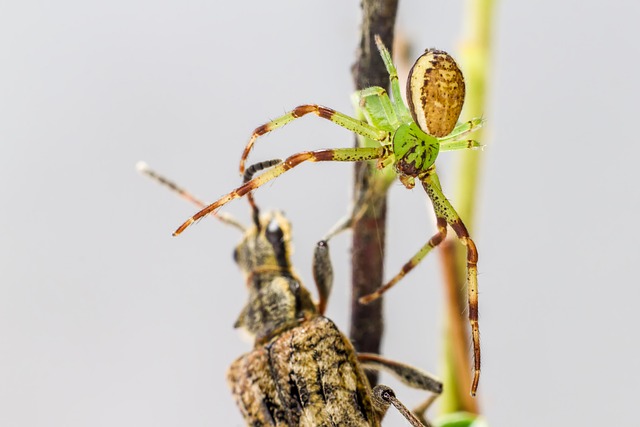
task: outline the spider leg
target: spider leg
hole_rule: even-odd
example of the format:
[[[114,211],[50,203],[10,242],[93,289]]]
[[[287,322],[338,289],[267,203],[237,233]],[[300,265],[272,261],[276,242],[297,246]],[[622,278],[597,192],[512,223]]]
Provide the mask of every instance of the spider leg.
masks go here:
[[[468,315],[471,328],[474,360],[473,373],[473,377],[471,387],[471,395],[475,397],[480,377],[481,361],[480,339],[478,319],[478,293],[477,272],[478,252],[475,243],[471,238],[462,220],[451,204],[443,193],[437,174],[433,171],[428,173],[421,179],[423,187],[431,200],[436,212],[440,211],[456,234],[459,240],[466,246],[467,256],[467,275],[466,282],[468,297]]]
[[[481,144],[474,140],[463,140],[462,137],[479,129],[484,125],[484,120],[480,118],[475,118],[464,123],[459,123],[450,134],[444,137],[438,138],[440,145],[440,151],[449,151],[463,149],[473,149],[482,147]]]
[[[393,98],[393,105],[398,118],[404,123],[412,120],[410,112],[403,101],[396,67],[393,63],[390,53],[384,45],[379,35],[375,34],[374,38],[375,42],[389,75],[391,91]]]
[[[251,180],[256,173],[269,168],[282,162],[282,159],[274,159],[272,160],[264,161],[254,164],[253,164],[246,169],[243,176],[243,184]],[[252,217],[255,227],[259,230],[261,225],[260,218],[260,211],[253,197],[253,193],[249,193],[247,196],[248,201],[250,205],[252,213]]]
[[[474,149],[484,147],[478,141],[474,140],[451,140],[453,141],[440,142],[440,151],[450,151],[464,149]]]
[[[484,119],[480,118],[475,118],[466,122],[457,124],[450,134],[443,137],[437,139],[442,143],[448,141],[456,140],[467,134],[474,132],[484,126]]]
[[[393,132],[401,125],[393,105],[385,89],[378,86],[374,86],[355,92],[352,97],[352,101],[355,109],[359,111],[368,123],[372,124],[378,128]]]
[[[467,275],[466,282],[468,295],[469,319],[472,335],[474,362],[471,394],[475,396],[479,382],[481,361],[479,327],[478,322],[478,295],[477,272],[478,251],[474,242],[470,237],[465,225],[442,191],[435,169],[431,169],[423,176],[419,177],[426,192],[431,200],[436,215],[438,231],[402,268],[400,272],[383,286],[371,294],[361,297],[360,302],[366,304],[376,300],[399,281],[419,263],[431,250],[443,241],[447,233],[446,229],[447,225],[451,226],[458,238],[467,247]]]
[[[321,118],[328,120],[361,136],[383,143],[390,140],[390,136],[388,131],[378,129],[360,120],[326,107],[314,104],[305,104],[294,108],[292,111],[282,116],[260,126],[254,130],[242,154],[240,162],[240,173],[244,174],[246,160],[258,137],[284,126],[292,121],[310,113],[314,114]]]
[[[371,294],[363,296],[359,300],[362,304],[367,304],[379,298],[401,280],[408,273],[422,261],[427,254],[444,240],[447,234],[447,223],[445,218],[441,216],[436,211],[438,232],[430,238],[428,242],[406,263],[404,264],[399,273],[398,273],[384,285]]]
[[[315,162],[326,161],[338,161],[355,162],[373,160],[389,155],[386,147],[383,146],[374,148],[363,148],[365,147],[351,148],[327,149],[322,150],[301,152],[293,155],[237,188],[201,210],[186,221],[172,234],[175,236],[181,234],[184,230],[197,221],[205,216],[214,212],[227,203],[243,196],[267,183],[300,164],[307,161]]]

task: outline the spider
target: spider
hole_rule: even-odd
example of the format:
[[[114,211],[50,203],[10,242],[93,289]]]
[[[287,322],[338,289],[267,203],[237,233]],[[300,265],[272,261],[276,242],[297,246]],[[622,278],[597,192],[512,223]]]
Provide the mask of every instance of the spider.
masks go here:
[[[349,148],[339,148],[300,152],[290,156],[198,212],[181,225],[173,234],[178,235],[195,222],[223,206],[231,200],[247,195],[253,205],[251,192],[303,162],[339,161],[358,162],[376,160],[378,170],[392,165],[402,185],[410,189],[419,181],[432,202],[437,221],[437,233],[403,266],[398,274],[375,292],[359,299],[361,303],[368,303],[378,298],[398,282],[422,260],[429,252],[443,241],[447,234],[447,225],[451,227],[467,251],[467,283],[469,320],[472,334],[474,363],[471,395],[475,397],[480,375],[480,344],[478,320],[477,249],[459,215],[443,193],[434,163],[440,151],[477,148],[481,145],[473,140],[466,140],[462,138],[481,127],[484,121],[478,118],[462,123],[457,122],[463,106],[465,91],[464,78],[454,59],[444,51],[429,48],[417,60],[410,71],[407,81],[407,94],[408,106],[403,103],[397,72],[390,55],[377,34],[374,39],[390,77],[391,99],[383,87],[370,87],[357,92],[354,96],[366,121],[360,120],[326,107],[314,104],[300,105],[288,113],[255,129],[243,152],[240,163],[240,173],[244,173],[248,156],[257,138],[307,114],[312,113],[378,144]]]

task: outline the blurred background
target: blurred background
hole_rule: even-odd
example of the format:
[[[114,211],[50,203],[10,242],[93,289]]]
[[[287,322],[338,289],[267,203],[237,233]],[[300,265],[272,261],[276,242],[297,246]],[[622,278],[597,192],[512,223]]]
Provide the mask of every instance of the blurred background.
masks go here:
[[[316,102],[350,113],[351,66],[359,36],[360,2],[258,2],[164,1],[27,1],[3,3],[0,13],[0,228],[0,426],[239,426],[244,424],[225,384],[226,367],[251,346],[231,328],[245,300],[244,283],[230,256],[240,233],[208,218],[175,239],[170,233],[197,209],[136,173],[134,166],[140,159],[210,202],[238,184],[237,160],[253,128],[301,103]],[[550,1],[498,3],[497,10],[480,203],[474,237],[479,248],[480,322],[484,363],[478,398],[491,426],[612,425],[634,419],[640,375],[637,370],[638,250],[640,202],[637,174],[640,146],[635,140],[639,91],[638,2]],[[282,208],[293,223],[296,269],[311,287],[310,261],[314,243],[347,211],[351,196],[352,166],[343,164],[308,164],[262,188],[255,196],[262,208]],[[433,254],[385,299],[387,321],[383,354],[435,372],[438,368],[443,308],[439,257]],[[397,30],[412,44],[412,59],[432,45],[455,54],[461,46],[463,1],[404,1],[400,4]],[[390,277],[433,233],[432,211],[422,190],[407,191],[397,182],[390,193],[386,277]],[[269,159],[308,149],[351,146],[352,134],[311,116],[258,141],[252,160]],[[350,236],[345,233],[331,244],[336,279],[328,313],[345,331],[348,327]],[[447,178],[454,154],[443,153],[437,161],[446,195],[453,192]],[[410,407],[425,397],[382,377]],[[241,199],[224,208],[248,224],[248,204]],[[392,413],[386,425],[406,425]]]

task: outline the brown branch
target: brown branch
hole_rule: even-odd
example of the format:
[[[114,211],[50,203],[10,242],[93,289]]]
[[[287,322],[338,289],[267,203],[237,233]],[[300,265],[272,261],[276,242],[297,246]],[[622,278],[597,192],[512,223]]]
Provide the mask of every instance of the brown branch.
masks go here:
[[[379,353],[381,339],[384,327],[382,315],[382,298],[368,305],[361,305],[358,301],[359,297],[370,293],[383,285],[383,269],[385,238],[386,206],[386,191],[380,194],[370,191],[371,196],[366,198],[367,208],[364,213],[353,225],[352,256],[352,301],[350,338],[358,352]],[[357,90],[372,86],[388,87],[388,74],[375,46],[374,35],[379,35],[388,49],[392,47],[393,36],[398,0],[362,0],[363,18],[361,32],[361,39],[356,61],[352,68],[352,74]],[[366,193],[376,179],[368,164],[357,163],[355,169],[354,190],[355,200],[363,200],[358,196]],[[367,373],[372,386],[377,383],[377,373]]]

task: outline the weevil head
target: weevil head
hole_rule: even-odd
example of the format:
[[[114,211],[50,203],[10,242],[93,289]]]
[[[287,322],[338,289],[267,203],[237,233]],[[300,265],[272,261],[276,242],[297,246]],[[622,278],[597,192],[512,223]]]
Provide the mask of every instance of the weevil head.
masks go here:
[[[248,301],[235,324],[236,327],[243,327],[256,338],[256,342],[263,342],[284,331],[298,325],[302,319],[306,319],[316,314],[316,308],[309,291],[304,287],[291,266],[290,257],[292,250],[290,230],[290,223],[281,212],[274,211],[260,216],[258,223],[248,230],[234,252],[234,258],[245,276],[248,290]]]
[[[420,129],[416,123],[410,123],[399,126],[393,137],[393,153],[396,159],[395,164],[396,172],[401,176],[416,177],[423,172],[427,171],[434,163],[439,153],[440,146],[437,138],[427,134]]]
[[[443,137],[451,133],[457,122],[463,106],[465,94],[465,85],[463,75],[455,61],[448,53],[434,49],[427,49],[423,55],[418,58],[409,73],[407,81],[407,99],[412,118],[424,132],[435,137]]]
[[[272,211],[261,215],[255,225],[247,229],[241,241],[237,246],[234,252],[234,259],[247,279],[259,272],[270,272],[290,271],[292,267],[290,261],[290,257],[292,253],[291,234],[291,224],[280,211]]]

